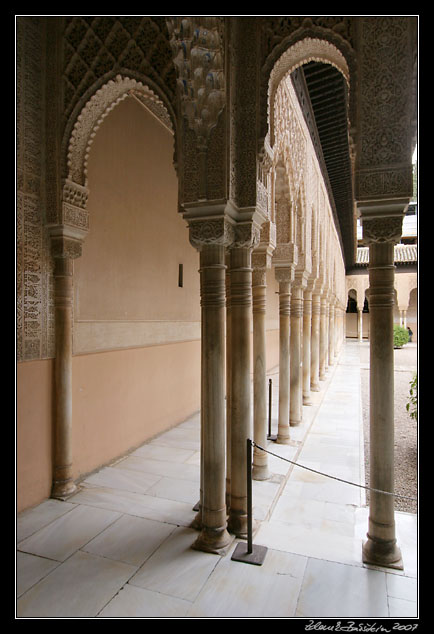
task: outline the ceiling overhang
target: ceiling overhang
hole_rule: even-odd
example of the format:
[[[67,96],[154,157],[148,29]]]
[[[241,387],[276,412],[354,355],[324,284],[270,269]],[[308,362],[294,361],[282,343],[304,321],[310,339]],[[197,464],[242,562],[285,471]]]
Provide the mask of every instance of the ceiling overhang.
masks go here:
[[[351,162],[349,145],[348,124],[348,91],[346,82],[340,71],[330,64],[312,61],[292,71],[291,78],[303,111],[319,161],[332,208],[338,235],[341,243],[346,269],[350,268],[354,265],[356,254],[356,236]]]

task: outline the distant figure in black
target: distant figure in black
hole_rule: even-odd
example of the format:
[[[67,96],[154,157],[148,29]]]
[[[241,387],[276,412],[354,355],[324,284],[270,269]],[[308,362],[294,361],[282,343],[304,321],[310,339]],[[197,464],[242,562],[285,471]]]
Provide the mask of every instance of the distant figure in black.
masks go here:
[[[409,336],[409,342],[412,342],[412,338],[413,332],[410,328],[410,327],[407,326],[407,328]]]

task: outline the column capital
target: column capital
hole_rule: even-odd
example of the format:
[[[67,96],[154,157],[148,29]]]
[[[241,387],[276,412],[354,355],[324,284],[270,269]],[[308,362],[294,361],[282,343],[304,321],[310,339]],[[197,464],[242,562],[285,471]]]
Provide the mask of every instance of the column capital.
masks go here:
[[[296,244],[292,242],[287,242],[289,243],[277,244],[273,257],[273,263],[278,267],[285,267],[292,266],[294,269],[298,262],[298,248]]]
[[[69,258],[74,259],[80,257],[82,253],[82,247],[85,236],[87,232],[83,232],[75,228],[62,225],[53,225],[48,227],[48,232],[50,237],[51,247],[51,253],[54,258]]]
[[[376,201],[358,202],[357,206],[359,210],[363,231],[363,240],[366,245],[377,243],[383,243],[388,242],[393,244],[398,243],[402,232],[402,221],[409,202],[409,198],[402,198],[385,201]]]
[[[200,251],[204,246],[211,245],[217,245],[225,247],[229,247],[233,242],[235,238],[235,227],[233,222],[224,216],[219,217],[188,219],[189,235],[189,240],[193,247]]]
[[[282,267],[275,267],[275,278],[278,283],[292,283],[294,279],[294,268],[291,266]]]

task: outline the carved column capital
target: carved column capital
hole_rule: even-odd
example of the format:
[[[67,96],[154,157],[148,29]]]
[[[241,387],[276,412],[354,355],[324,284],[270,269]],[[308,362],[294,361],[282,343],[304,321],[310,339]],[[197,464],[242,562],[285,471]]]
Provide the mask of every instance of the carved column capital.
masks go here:
[[[49,231],[51,240],[51,253],[54,258],[65,258],[74,259],[80,257],[82,253],[82,249],[83,239],[78,236],[63,226],[58,226],[54,227],[50,227]]]
[[[275,278],[278,283],[287,283],[291,284],[294,279],[294,268],[291,266],[287,266],[285,267],[275,267]]]
[[[230,248],[253,248],[257,247],[260,241],[260,226],[254,222],[250,221],[248,222],[238,222],[235,227],[235,231],[234,240]]]
[[[233,243],[235,236],[235,229],[234,224],[224,217],[208,219],[206,218],[200,219],[188,220],[189,232],[189,240],[193,247],[200,251],[204,246],[211,245],[219,245],[224,247],[228,247]]]
[[[375,243],[391,243],[395,244],[399,242],[402,232],[402,216],[396,217],[379,217],[371,219],[362,219],[363,233],[363,240],[364,244],[369,245]]]

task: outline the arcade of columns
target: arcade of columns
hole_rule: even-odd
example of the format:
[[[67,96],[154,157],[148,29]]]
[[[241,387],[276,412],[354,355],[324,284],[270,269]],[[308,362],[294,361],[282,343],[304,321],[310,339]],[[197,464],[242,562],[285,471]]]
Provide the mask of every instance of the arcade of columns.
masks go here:
[[[268,133],[258,134],[257,94],[259,90],[258,70],[261,66],[255,19],[245,17],[228,21],[224,63],[220,49],[221,23],[219,18],[175,18],[167,20],[179,76],[181,114],[177,139],[180,211],[188,224],[191,244],[200,252],[200,277],[202,320],[201,482],[200,510],[195,524],[201,529],[193,548],[218,553],[228,547],[233,535],[247,535],[246,438],[251,437],[264,447],[266,431],[265,272],[272,265],[279,288],[280,345],[278,442],[289,443],[292,426],[300,423],[303,403],[308,405],[310,390],[318,390],[328,366],[332,365],[344,337],[345,269],[339,239],[316,159],[289,78],[291,70],[311,59],[335,65],[349,82],[350,73],[343,53],[324,38],[305,37],[286,49],[271,70],[268,86]],[[371,385],[371,486],[393,492],[393,245],[399,238],[411,180],[411,146],[390,149],[387,135],[380,136],[379,156],[371,155],[376,143],[359,144],[355,160],[356,194],[366,242],[369,246]],[[73,258],[78,257],[88,228],[86,162],[93,135],[105,114],[133,90],[158,103],[154,93],[133,80],[118,75],[95,94],[84,107],[70,135],[67,174],[64,182],[60,215],[48,222],[54,260],[56,340],[55,380],[56,420],[53,497],[65,497],[76,489],[71,476],[71,356]],[[401,21],[393,34],[374,32],[378,23],[365,22],[361,48],[360,82],[366,81],[360,104],[361,132],[370,140],[391,123],[388,92],[382,92],[383,110],[370,111],[378,95],[373,82],[367,82],[375,66],[390,64],[394,38],[406,40],[408,27]],[[400,567],[400,553],[396,544],[393,499],[372,493],[365,562]],[[265,454],[254,452],[254,478],[263,479],[269,476]],[[394,91],[394,105],[400,97],[405,106],[398,125],[408,125],[408,105],[402,92]],[[393,67],[397,86],[407,86],[402,63]],[[250,356],[251,324],[253,328],[253,367]],[[253,371],[253,409],[251,413],[251,367]],[[333,41],[349,47],[333,32]]]

